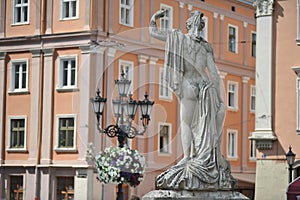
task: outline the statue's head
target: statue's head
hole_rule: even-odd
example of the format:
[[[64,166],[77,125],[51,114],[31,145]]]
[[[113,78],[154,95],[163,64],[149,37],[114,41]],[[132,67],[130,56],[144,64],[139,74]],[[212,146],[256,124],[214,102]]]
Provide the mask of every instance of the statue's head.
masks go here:
[[[190,33],[198,37],[200,33],[201,30],[205,27],[205,23],[202,17],[205,15],[200,11],[196,10],[191,13],[191,17],[187,19],[186,23],[186,27],[189,32]]]

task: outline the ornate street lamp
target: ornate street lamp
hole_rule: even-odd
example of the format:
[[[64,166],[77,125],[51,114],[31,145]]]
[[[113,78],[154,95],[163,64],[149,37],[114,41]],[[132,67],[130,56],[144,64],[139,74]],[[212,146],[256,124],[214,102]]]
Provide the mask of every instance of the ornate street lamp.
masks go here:
[[[293,153],[291,149],[292,149],[291,145],[289,148],[289,150],[286,155],[286,159],[289,166],[289,183],[292,182],[292,175],[293,167],[292,167],[295,161],[295,156],[297,155]]]
[[[145,99],[141,101],[137,101],[132,99],[132,94],[128,94],[128,92],[131,82],[124,77],[124,73],[121,73],[121,80],[114,80],[118,90],[119,99],[115,100],[112,100],[114,115],[116,119],[116,124],[109,125],[104,129],[101,128],[100,123],[100,119],[102,115],[105,103],[106,103],[106,98],[101,98],[99,89],[98,89],[95,97],[90,99],[97,119],[97,127],[100,133],[104,133],[111,137],[117,137],[119,145],[123,149],[126,138],[133,139],[136,135],[140,135],[144,134],[148,126],[150,119],[150,114],[155,101],[148,100],[148,95],[149,94],[145,93]],[[136,128],[132,126],[132,122],[134,119],[138,105],[140,107],[143,129],[140,133]],[[117,200],[123,200],[122,184],[121,182],[118,186]]]

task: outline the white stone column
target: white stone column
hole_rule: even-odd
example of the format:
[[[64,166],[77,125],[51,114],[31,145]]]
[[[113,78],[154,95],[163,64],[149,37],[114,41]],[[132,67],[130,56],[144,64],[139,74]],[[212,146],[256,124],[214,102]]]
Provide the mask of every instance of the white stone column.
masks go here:
[[[6,17],[5,13],[5,10],[6,0],[2,0],[0,3],[0,38],[3,38],[5,35],[5,15]]]
[[[148,85],[148,76],[147,78],[148,73],[149,65],[148,67],[147,60],[150,58],[147,56],[143,55],[139,55],[138,58],[139,63],[138,72],[137,91],[138,89],[138,100],[142,100],[144,99],[144,95],[146,91],[149,92]],[[146,153],[145,149],[144,144],[145,139],[147,139],[146,132],[144,135],[136,137],[137,147],[138,151],[139,151],[142,153]],[[141,115],[140,110],[138,110],[136,115],[137,121],[138,126],[138,130],[143,130],[143,127],[140,119]]]
[[[47,22],[46,27],[46,32],[44,33],[48,34],[51,34],[52,32],[52,27],[53,11],[53,0],[47,0],[47,15],[46,20],[47,18],[46,24]]]
[[[5,118],[6,97],[6,81],[5,83],[6,78],[5,78],[7,73],[5,63],[6,53],[4,52],[0,52],[0,101],[2,102],[0,105],[0,122],[2,125],[0,128],[0,165],[3,164],[4,160],[4,156],[3,158],[5,148],[4,143],[5,143],[4,138],[5,133],[4,130]],[[0,200],[1,198],[1,189],[0,191]]]
[[[246,123],[248,118],[248,111],[249,109],[248,104],[250,96],[249,98],[248,93],[248,82],[250,79],[250,78],[245,76],[243,77],[242,78],[242,123],[242,146],[243,148],[241,148],[242,156],[242,164],[241,168],[242,170],[246,168],[247,166],[247,157],[248,159],[247,152],[247,148],[245,148],[245,147],[249,146],[247,144],[249,140],[248,139],[247,124],[249,123]]]
[[[53,148],[52,143],[53,143],[52,139],[53,133],[53,96],[54,88],[53,84],[54,78],[54,70],[53,53],[53,49],[44,49],[43,51],[44,55],[43,72],[43,103],[42,108],[43,106],[42,117],[43,115],[42,128],[43,132],[42,133],[42,143],[41,160],[41,164],[51,164],[51,157]]]
[[[151,118],[151,122],[152,124],[148,127],[147,136],[147,145],[148,149],[146,150],[147,152],[147,161],[148,165],[153,167],[154,161],[154,154],[156,150],[154,148],[154,138],[155,128],[154,130],[155,124],[155,119],[153,118]],[[158,60],[158,58],[154,57],[150,57],[149,62],[149,76],[148,81],[149,79],[149,92],[148,92],[150,97],[154,97],[156,93],[155,89],[155,85],[157,84],[155,81],[156,73],[155,75],[156,64]],[[155,110],[152,111],[152,116],[155,116]]]
[[[91,12],[90,14],[91,7],[90,0],[85,0],[85,7],[84,22],[84,30],[90,30],[90,20]],[[102,13],[102,11],[97,11],[100,12]]]
[[[247,45],[246,45],[247,43],[244,43],[243,48],[243,63],[246,67],[247,63]],[[242,30],[244,30],[243,33],[243,41],[247,42],[245,41],[247,41],[247,28],[248,24],[249,23],[245,22],[243,24],[244,29]]]
[[[184,2],[179,2],[180,11],[179,14],[179,18],[180,22],[179,20],[179,26],[180,30],[183,30],[183,23],[184,25],[183,19],[184,21],[183,17],[184,5],[185,5]]]
[[[272,91],[272,59],[273,54],[272,49],[273,23],[273,19],[272,15],[273,11],[273,0],[256,0],[255,4],[257,7],[256,15],[257,17],[256,23],[257,29],[256,70],[256,115],[255,132],[253,132],[251,138],[256,140],[257,147],[260,149],[272,149],[272,141],[277,139],[273,130],[273,126],[272,121],[273,115],[272,108],[273,110]]]
[[[29,154],[29,160],[33,161],[34,164],[36,161],[39,149],[39,134],[41,134],[41,129],[40,125],[41,125],[40,119],[41,121],[41,116],[40,112],[41,112],[40,100],[42,96],[41,89],[41,83],[42,67],[40,63],[41,50],[33,50],[31,51],[32,55],[32,63],[30,64],[30,68],[31,76],[29,76],[30,78],[31,84],[30,92],[31,96],[30,115],[30,136],[29,141],[30,139]]]
[[[93,191],[93,186],[94,176],[93,169],[89,169],[76,169],[76,175],[74,179],[75,185],[74,183],[75,187],[74,190],[76,191],[74,196],[74,200],[92,200],[94,192]]]
[[[103,27],[104,17],[103,10],[106,8],[103,8],[103,0],[98,0],[98,6],[97,4],[98,8],[97,16],[98,18],[98,31],[102,32],[103,31]]]
[[[86,154],[88,145],[92,138],[91,134],[90,127],[95,125],[94,120],[95,115],[91,112],[89,112],[91,107],[89,99],[94,95],[94,91],[91,91],[91,87],[93,79],[91,76],[91,66],[96,63],[93,60],[94,57],[90,50],[90,46],[81,46],[81,58],[80,69],[78,72],[78,79],[80,82],[79,89],[80,93],[80,97],[79,114],[79,129],[77,134],[79,134],[77,138],[80,138],[80,141],[78,145],[78,160],[85,162],[86,160]]]
[[[226,45],[224,42],[224,15],[220,15],[220,42],[219,49],[220,47],[219,58],[222,59],[223,59],[223,46],[227,46]]]
[[[214,16],[213,23],[213,31],[214,29],[213,38],[213,50],[216,51],[217,35],[217,22],[218,16],[219,14],[215,12],[214,11],[213,18]]]
[[[40,2],[42,1],[35,1],[36,12],[35,15],[36,22],[35,29],[35,34],[38,35],[41,33],[41,26],[40,28],[41,22],[41,4]]]

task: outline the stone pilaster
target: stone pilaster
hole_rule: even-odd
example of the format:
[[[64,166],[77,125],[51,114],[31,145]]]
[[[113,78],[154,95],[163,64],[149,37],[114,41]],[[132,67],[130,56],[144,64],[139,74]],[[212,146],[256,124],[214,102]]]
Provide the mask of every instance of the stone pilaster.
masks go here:
[[[4,134],[5,136],[4,127],[2,127],[6,124],[5,121],[5,114],[6,96],[6,81],[5,83],[6,78],[5,78],[7,73],[5,63],[6,53],[4,52],[0,52],[0,101],[2,102],[0,105],[0,122],[2,125],[0,128],[0,165],[3,163],[4,159],[4,149],[5,151],[4,142]],[[0,200],[2,196],[1,195],[1,189],[0,192]]]
[[[85,7],[84,22],[84,30],[90,30],[90,20],[91,12],[90,14],[91,7],[90,0],[85,0]],[[102,11],[97,11],[100,12],[102,13]]]
[[[248,83],[250,79],[249,77],[242,77],[242,122],[246,122],[247,121],[248,111],[249,110],[248,105],[249,100]],[[248,140],[247,124],[249,123],[242,123],[242,146],[245,147],[247,146]],[[242,154],[242,169],[245,169],[247,166],[247,157],[248,159],[247,152],[247,148],[241,148]]]
[[[41,103],[40,99],[42,95],[41,90],[42,85],[41,87],[42,81],[41,83],[42,67],[40,61],[41,51],[39,50],[33,50],[31,51],[32,55],[32,63],[30,63],[30,69],[31,77],[30,81],[31,81],[30,87],[31,85],[30,92],[31,96],[30,117],[30,135],[29,142],[30,140],[29,153],[29,160],[36,161],[37,156],[39,149],[39,134],[41,134],[41,121],[40,123],[41,117],[41,107],[40,103]]]
[[[215,12],[214,11],[213,18],[213,31],[214,29],[213,38],[213,50],[216,51],[217,36],[217,19],[219,14]]]
[[[243,48],[243,63],[246,67],[247,63],[247,47],[246,43],[244,43]],[[247,39],[247,30],[248,24],[249,23],[245,22],[243,24],[244,29],[243,30],[243,41],[246,41]]]
[[[258,149],[272,149],[272,141],[277,139],[273,130],[272,117],[273,119],[273,103],[272,99],[273,95],[272,91],[273,86],[272,81],[273,83],[272,62],[273,54],[272,50],[273,28],[273,19],[272,15],[273,7],[273,0],[256,0],[255,4],[257,8],[257,28],[256,69],[256,117],[255,130],[250,138],[256,140],[256,145]]]
[[[3,0],[0,2],[0,38],[3,38],[5,35],[4,30],[5,32],[5,19],[4,21],[5,17],[5,8],[6,2],[7,1]]]
[[[47,0],[47,18],[46,16],[47,21],[46,24],[47,22],[46,27],[46,34],[51,34],[52,32],[52,27],[53,11],[53,0]]]
[[[42,104],[43,109],[42,114],[43,118],[42,125],[43,134],[42,139],[42,145],[43,147],[41,153],[41,164],[51,164],[52,147],[53,139],[52,137],[53,133],[53,95],[54,88],[53,84],[54,78],[54,74],[53,49],[44,49],[43,51],[44,55],[43,72],[43,106]]]
[[[223,46],[225,46],[221,44],[224,44],[224,15],[220,15],[220,42],[219,49],[220,47],[219,58],[222,59],[223,59]]]
[[[184,24],[183,19],[184,21],[183,17],[184,19],[183,15],[184,7],[185,4],[183,2],[179,2],[180,11],[179,12],[179,17],[180,21],[179,22],[179,26],[180,30],[183,30],[183,26]]]

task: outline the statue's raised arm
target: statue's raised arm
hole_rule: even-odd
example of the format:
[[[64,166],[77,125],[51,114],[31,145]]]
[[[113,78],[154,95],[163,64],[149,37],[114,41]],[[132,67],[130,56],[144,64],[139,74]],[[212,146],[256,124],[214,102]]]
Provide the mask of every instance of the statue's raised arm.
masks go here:
[[[166,41],[167,37],[167,30],[158,30],[156,22],[157,19],[161,18],[166,14],[166,10],[160,10],[155,13],[154,13],[152,17],[151,16],[149,31],[151,36],[162,41]]]

